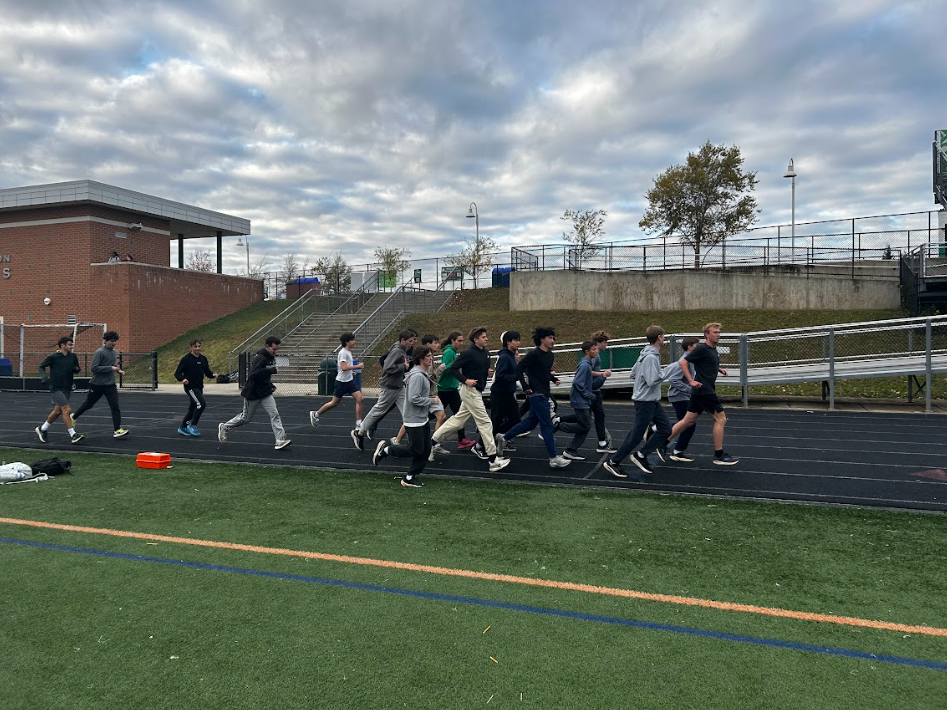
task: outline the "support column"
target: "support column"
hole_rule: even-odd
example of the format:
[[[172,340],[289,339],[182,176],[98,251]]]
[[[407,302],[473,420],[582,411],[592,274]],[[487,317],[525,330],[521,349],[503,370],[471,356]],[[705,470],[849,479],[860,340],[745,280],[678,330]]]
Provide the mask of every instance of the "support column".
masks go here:
[[[184,269],[184,234],[179,232],[178,237],[178,269]]]
[[[217,274],[223,274],[222,265],[222,231],[218,230],[216,234],[217,262]]]

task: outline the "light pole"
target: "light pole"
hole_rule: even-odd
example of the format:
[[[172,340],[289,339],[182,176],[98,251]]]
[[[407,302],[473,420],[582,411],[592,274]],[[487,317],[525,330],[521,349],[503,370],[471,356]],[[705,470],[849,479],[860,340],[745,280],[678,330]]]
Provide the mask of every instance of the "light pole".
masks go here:
[[[792,254],[794,259],[795,237],[795,181],[797,174],[794,169],[793,159],[791,158],[784,177],[791,179],[792,208],[791,219]]]
[[[250,254],[249,239],[249,235],[245,235],[247,236],[245,247],[246,247],[247,269],[247,276],[250,277]],[[243,247],[244,243],[242,237],[238,237],[238,241],[236,244],[237,247]]]
[[[479,250],[479,216],[477,206],[475,202],[471,202],[466,217],[469,218],[475,218],[476,234],[475,250]],[[475,280],[474,289],[477,289],[476,276],[476,272],[475,274]],[[461,265],[461,276],[463,276],[463,265]]]

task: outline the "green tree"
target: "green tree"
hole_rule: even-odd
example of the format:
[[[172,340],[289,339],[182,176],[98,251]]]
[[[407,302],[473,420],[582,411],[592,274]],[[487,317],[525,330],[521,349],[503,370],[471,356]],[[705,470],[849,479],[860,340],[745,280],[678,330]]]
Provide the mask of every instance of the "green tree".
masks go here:
[[[318,258],[312,268],[314,273],[322,275],[327,291],[334,293],[347,293],[351,287],[352,268],[348,266],[340,251],[330,256]]]
[[[384,247],[380,246],[375,248],[374,255],[376,260],[385,280],[385,285],[392,284],[396,284],[398,275],[409,267],[410,263],[407,259],[411,254],[410,250],[405,248]]]
[[[571,222],[571,230],[562,234],[565,241],[573,246],[571,250],[575,256],[575,268],[580,268],[584,259],[593,257],[600,251],[599,240],[605,235],[604,218],[607,214],[607,210],[566,210],[560,219]]]
[[[654,180],[654,187],[645,194],[649,205],[638,225],[647,233],[658,233],[664,237],[675,236],[694,249],[694,266],[700,268],[707,251],[730,236],[745,231],[756,222],[759,211],[752,193],[758,181],[755,172],[744,172],[742,154],[737,146],[712,145],[708,140],[696,153],[689,153],[685,165],[672,166]]]

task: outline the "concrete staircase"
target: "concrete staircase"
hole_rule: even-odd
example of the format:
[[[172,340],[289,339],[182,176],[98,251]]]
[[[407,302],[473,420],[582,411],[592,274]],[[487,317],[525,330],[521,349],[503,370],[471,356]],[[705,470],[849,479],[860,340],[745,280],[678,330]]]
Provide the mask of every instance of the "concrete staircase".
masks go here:
[[[391,295],[387,293],[377,293],[372,296],[354,313],[339,313],[330,315],[316,314],[282,339],[280,350],[282,356],[317,357],[333,356],[340,344],[339,337],[343,332],[353,332]]]

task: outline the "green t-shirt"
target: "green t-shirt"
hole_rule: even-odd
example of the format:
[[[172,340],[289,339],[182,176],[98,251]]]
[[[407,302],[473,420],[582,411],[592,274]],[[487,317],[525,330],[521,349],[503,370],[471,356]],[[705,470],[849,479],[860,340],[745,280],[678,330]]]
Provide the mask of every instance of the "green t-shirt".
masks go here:
[[[437,387],[438,391],[450,391],[459,389],[459,382],[455,377],[448,375],[447,371],[458,355],[450,344],[443,351],[441,362],[445,366],[445,370],[441,375],[438,381]]]

